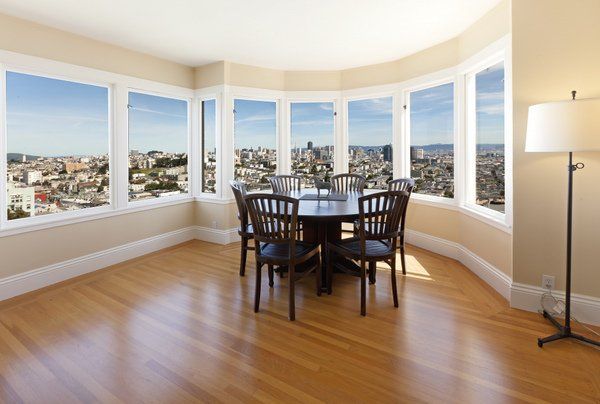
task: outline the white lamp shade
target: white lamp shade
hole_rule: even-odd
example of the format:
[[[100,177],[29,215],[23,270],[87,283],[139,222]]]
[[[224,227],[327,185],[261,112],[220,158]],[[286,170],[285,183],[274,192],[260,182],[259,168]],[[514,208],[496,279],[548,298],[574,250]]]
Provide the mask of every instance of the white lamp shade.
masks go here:
[[[600,151],[600,98],[576,100],[538,104],[529,107],[525,152],[568,152],[591,151]]]

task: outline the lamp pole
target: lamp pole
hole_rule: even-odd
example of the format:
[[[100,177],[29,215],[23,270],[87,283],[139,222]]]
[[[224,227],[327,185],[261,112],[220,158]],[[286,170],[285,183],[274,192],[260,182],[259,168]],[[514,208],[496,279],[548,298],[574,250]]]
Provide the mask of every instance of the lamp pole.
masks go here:
[[[567,338],[573,338],[596,346],[600,346],[600,342],[588,338],[578,334],[572,333],[571,328],[571,282],[572,260],[572,225],[573,203],[573,174],[576,170],[585,168],[583,163],[577,163],[573,164],[573,152],[569,152],[568,177],[567,224],[566,274],[565,319],[563,326],[550,314],[544,308],[543,316],[549,319],[554,326],[559,330],[556,334],[543,338],[538,338],[538,346],[542,347],[544,343],[550,342],[555,340]],[[571,91],[573,102],[576,96],[576,91]]]

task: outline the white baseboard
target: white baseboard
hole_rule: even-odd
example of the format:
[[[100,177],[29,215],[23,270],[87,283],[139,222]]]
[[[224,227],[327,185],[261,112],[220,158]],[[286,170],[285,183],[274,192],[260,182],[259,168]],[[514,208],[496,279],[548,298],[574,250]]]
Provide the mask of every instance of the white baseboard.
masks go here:
[[[497,268],[463,246],[457,243],[416,231],[408,229],[406,231],[406,242],[416,246],[459,261],[504,297],[505,299],[510,300],[512,279]]]
[[[88,273],[147,254],[182,243],[196,238],[196,227],[188,227],[119,246],[47,266],[0,279],[0,300],[4,300],[81,275]]]
[[[195,226],[195,238],[199,240],[210,242],[223,245],[228,244],[241,240],[235,228],[231,229],[223,230],[199,226]]]
[[[529,311],[536,311],[541,310],[541,296],[545,291],[543,288],[525,284],[513,283],[511,289],[510,303],[511,307]],[[585,295],[575,294],[571,294],[571,310],[572,316],[585,323],[596,325],[600,325],[600,298]],[[565,295],[565,291],[553,291],[552,294],[557,298],[564,301]]]

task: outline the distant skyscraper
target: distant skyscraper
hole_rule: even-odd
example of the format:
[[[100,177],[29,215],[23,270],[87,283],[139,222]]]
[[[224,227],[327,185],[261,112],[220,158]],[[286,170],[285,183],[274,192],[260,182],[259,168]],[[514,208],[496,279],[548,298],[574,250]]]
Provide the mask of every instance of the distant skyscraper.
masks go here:
[[[313,150],[313,143],[312,141],[308,141],[307,145],[307,149],[309,150]]]
[[[22,162],[25,163],[27,161],[27,157],[24,153],[22,156]]]
[[[390,145],[386,145],[384,146],[383,147],[383,157],[384,161],[388,162],[392,162],[392,156],[393,158],[392,150],[392,146]]]
[[[420,148],[413,147],[411,146],[410,148],[411,160],[420,160],[424,159],[424,149]]]

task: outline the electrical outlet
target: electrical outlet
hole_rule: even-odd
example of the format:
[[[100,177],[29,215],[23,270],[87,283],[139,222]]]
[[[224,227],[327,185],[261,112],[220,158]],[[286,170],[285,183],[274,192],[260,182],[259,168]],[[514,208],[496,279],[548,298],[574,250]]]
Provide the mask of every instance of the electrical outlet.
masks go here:
[[[214,220],[213,219],[212,224],[213,229],[217,229],[218,228],[218,224],[216,220]]]
[[[542,287],[545,289],[549,290],[553,290],[555,285],[555,277],[553,276],[547,275],[543,275],[542,282]]]

